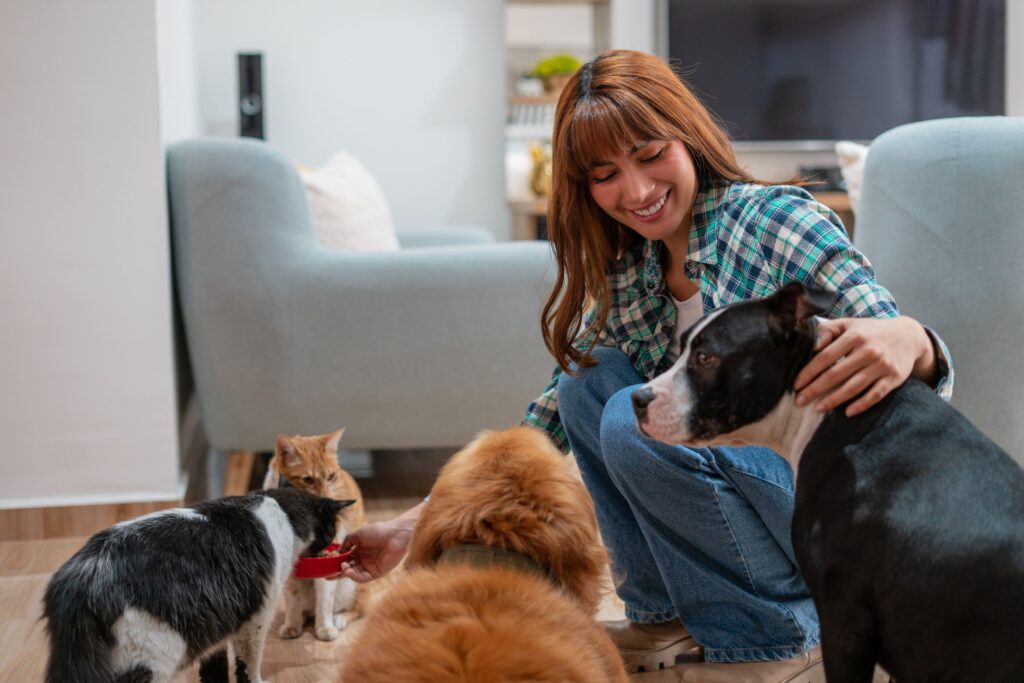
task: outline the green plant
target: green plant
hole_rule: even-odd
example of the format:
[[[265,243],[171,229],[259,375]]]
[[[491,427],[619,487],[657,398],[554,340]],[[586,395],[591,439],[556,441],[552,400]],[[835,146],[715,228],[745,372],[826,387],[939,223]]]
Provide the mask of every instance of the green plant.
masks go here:
[[[576,72],[580,67],[582,63],[578,58],[570,54],[564,54],[553,55],[541,60],[536,64],[530,75],[539,78],[546,78],[557,75],[570,75]]]

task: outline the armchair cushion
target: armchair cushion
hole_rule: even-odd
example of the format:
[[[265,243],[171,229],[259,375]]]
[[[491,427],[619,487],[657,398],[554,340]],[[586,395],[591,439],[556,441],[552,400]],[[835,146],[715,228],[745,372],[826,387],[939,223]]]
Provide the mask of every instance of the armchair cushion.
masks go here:
[[[400,248],[389,208],[382,189],[370,172],[353,156],[345,151],[338,151],[324,166],[315,169],[300,167],[300,175],[305,186],[313,227],[319,241],[326,247],[344,251],[393,251]]]

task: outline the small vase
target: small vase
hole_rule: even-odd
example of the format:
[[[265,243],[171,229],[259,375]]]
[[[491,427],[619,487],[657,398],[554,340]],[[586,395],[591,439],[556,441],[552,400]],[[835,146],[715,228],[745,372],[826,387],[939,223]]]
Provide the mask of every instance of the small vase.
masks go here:
[[[571,74],[556,74],[542,78],[544,90],[548,95],[558,95],[571,77]]]

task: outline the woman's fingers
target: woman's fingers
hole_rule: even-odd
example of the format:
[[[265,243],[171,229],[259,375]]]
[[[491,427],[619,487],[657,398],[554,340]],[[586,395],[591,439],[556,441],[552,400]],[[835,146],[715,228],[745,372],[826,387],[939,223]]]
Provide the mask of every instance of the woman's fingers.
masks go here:
[[[856,345],[849,335],[839,337],[814,356],[798,375],[793,387],[799,392],[797,396],[797,405],[805,405],[846,378],[857,369],[856,365],[849,365]]]
[[[840,358],[848,353],[855,346],[855,341],[851,335],[845,334],[846,328],[846,319],[831,321],[820,322],[816,346],[817,352],[797,376],[794,383],[794,390],[802,391]]]
[[[852,417],[869,409],[885,397],[897,384],[889,378],[884,376],[874,383],[869,390],[865,392],[854,402],[847,407],[845,413],[848,417]]]
[[[847,377],[836,390],[820,400],[814,405],[814,410],[818,412],[826,412],[852,400],[877,383],[883,377],[873,366],[862,366]]]
[[[835,339],[840,335],[845,328],[845,319],[839,319],[835,320],[822,320],[817,323],[815,329],[816,338],[814,349],[817,352],[829,345]]]
[[[359,583],[364,583],[373,579],[375,577],[359,565],[347,562],[343,562],[341,566],[343,572],[345,576]]]

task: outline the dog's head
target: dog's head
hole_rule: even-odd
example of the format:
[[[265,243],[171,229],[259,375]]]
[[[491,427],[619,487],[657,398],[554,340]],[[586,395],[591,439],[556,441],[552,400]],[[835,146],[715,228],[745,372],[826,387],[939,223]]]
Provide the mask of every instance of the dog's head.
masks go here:
[[[466,544],[475,544],[516,552],[531,559],[546,571],[549,576],[588,611],[596,611],[602,592],[602,578],[609,559],[599,539],[593,503],[583,484],[572,472],[565,458],[542,432],[529,427],[516,427],[505,431],[485,433],[454,455],[441,471],[414,530],[407,558],[407,566],[433,566],[445,549]]]
[[[810,358],[815,342],[813,316],[826,312],[834,302],[834,294],[806,288],[798,282],[791,282],[767,298],[723,307],[702,318],[685,333],[681,356],[672,368],[633,393],[633,401],[639,428],[644,434],[667,443],[700,446],[747,443],[730,437],[734,432],[767,416],[779,403],[785,393],[791,391],[797,373]]]

